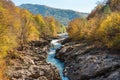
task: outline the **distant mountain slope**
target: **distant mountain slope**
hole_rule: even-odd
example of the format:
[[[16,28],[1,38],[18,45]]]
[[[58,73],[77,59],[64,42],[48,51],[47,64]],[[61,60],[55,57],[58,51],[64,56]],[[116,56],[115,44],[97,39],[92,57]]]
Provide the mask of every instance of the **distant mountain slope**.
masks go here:
[[[67,10],[52,8],[47,6],[41,5],[26,4],[23,4],[19,6],[20,8],[27,9],[34,14],[41,14],[45,17],[48,16],[53,16],[54,17],[63,24],[67,25],[67,23],[71,20],[75,18],[82,18],[87,16],[89,14],[85,13],[78,12],[71,10]]]

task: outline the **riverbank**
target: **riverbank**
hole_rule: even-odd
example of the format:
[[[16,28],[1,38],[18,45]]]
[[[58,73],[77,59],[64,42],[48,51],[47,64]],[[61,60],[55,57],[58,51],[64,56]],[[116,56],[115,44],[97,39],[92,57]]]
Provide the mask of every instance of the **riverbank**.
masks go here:
[[[64,46],[57,50],[55,57],[60,60],[64,62],[65,64],[64,74],[70,79],[68,80],[120,80],[120,54],[119,56],[120,52],[118,51],[112,51],[108,49],[105,47],[100,47],[93,44],[95,43],[86,43],[81,41],[77,42],[70,42],[66,40],[64,42],[63,40]]]
[[[29,44],[25,49],[21,51],[21,50],[16,51],[18,55],[15,55],[12,57],[8,55],[6,58],[9,58],[6,60],[8,68],[7,69],[6,73],[8,76],[10,80],[61,80],[59,73],[57,68],[49,63],[46,62],[46,59],[48,55],[48,50],[50,46],[50,40],[44,40],[44,39],[41,41],[34,41],[30,43]]]

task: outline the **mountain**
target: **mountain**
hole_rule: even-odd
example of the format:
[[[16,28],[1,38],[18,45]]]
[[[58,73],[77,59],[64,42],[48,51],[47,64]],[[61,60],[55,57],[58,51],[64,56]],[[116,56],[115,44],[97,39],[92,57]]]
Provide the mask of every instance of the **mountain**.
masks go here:
[[[44,5],[30,4],[23,4],[19,6],[20,8],[29,10],[31,12],[34,14],[40,14],[44,16],[44,17],[51,16],[56,17],[54,18],[63,24],[67,25],[67,23],[73,19],[78,18],[83,18],[87,16],[89,14],[87,13],[77,12],[72,10],[68,10],[60,9],[52,8]]]

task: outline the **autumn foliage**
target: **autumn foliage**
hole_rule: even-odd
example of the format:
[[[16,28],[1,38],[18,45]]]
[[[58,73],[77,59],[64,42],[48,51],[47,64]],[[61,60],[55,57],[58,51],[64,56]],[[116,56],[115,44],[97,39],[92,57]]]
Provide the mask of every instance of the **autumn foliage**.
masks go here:
[[[112,13],[105,18],[102,22],[98,31],[98,34],[101,36],[99,36],[108,47],[116,48],[119,49],[120,47],[120,13],[115,13],[117,12],[113,13]]]
[[[61,31],[62,25],[52,17],[49,17],[45,18],[39,14],[38,15],[34,15],[28,11],[24,9],[20,9],[16,7],[15,6],[10,0],[0,0],[0,50],[1,54],[0,56],[4,57],[7,53],[7,51],[8,51],[16,47],[21,46],[19,47],[24,47],[27,43],[34,40],[39,40],[42,36],[42,38],[49,37],[53,37],[58,35],[56,34],[63,32]]]
[[[78,18],[74,19],[74,20],[70,22],[68,26],[69,26],[67,29],[69,36],[74,38],[75,39],[79,39],[84,37],[83,34],[83,30],[85,29],[86,21],[85,19],[81,19]]]
[[[87,18],[88,19],[75,19],[69,23],[69,27],[68,27],[67,31],[70,37],[74,40],[82,40],[96,42],[96,41],[100,43],[101,43],[102,46],[107,46],[109,48],[116,49],[120,49],[120,9],[119,5],[120,7],[120,2],[119,2],[120,0],[107,0],[107,2],[105,2],[102,4],[98,4],[98,6],[91,12]]]
[[[34,15],[27,10],[16,7],[15,6],[11,1],[12,0],[0,0],[0,65],[0,78],[1,80],[5,80],[4,73],[1,72],[5,69],[4,65],[5,66],[3,62],[8,53],[18,48],[20,48],[22,51],[26,45],[31,41],[35,41],[40,39],[41,38],[53,37],[57,36],[58,33],[62,33],[63,26],[57,21],[52,17],[46,18],[45,18],[39,14],[38,15]]]

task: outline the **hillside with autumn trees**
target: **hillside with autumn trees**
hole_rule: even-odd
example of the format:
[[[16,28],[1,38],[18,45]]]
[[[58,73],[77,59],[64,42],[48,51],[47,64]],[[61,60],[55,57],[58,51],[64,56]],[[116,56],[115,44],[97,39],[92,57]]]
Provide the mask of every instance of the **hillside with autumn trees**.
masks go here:
[[[15,6],[13,2],[10,1],[12,0],[0,0],[0,80],[6,80],[4,75],[5,65],[6,55],[7,57],[9,53],[12,57],[12,55],[16,55],[15,49],[16,50],[18,48],[21,50],[25,49],[24,48],[29,42],[34,41],[38,41],[42,38],[47,38],[56,37],[58,33],[62,33],[66,32],[66,28],[52,17],[44,17],[39,14],[35,15],[34,15],[27,10],[23,9],[21,9]]]
[[[0,37],[1,37],[0,40],[0,49],[4,51],[1,51],[1,53],[6,53],[6,51],[7,51],[18,46],[23,46],[27,43],[31,41],[38,40],[41,38],[52,37],[58,36],[57,35],[58,33],[62,33],[65,32],[65,27],[62,25],[52,17],[44,17],[39,14],[38,15],[34,15],[28,11],[24,9],[20,9],[13,4],[10,0],[0,0],[0,34],[1,32]],[[5,56],[4,54],[3,56]]]
[[[103,2],[98,4],[92,12],[88,15],[87,19],[77,18],[73,20],[69,23],[69,27],[68,27],[67,31],[70,37],[74,40],[84,40],[89,42],[90,41],[99,43],[99,45],[101,44],[103,46],[107,46],[109,48],[120,49],[120,24],[119,26],[120,22],[120,0],[106,0]]]

